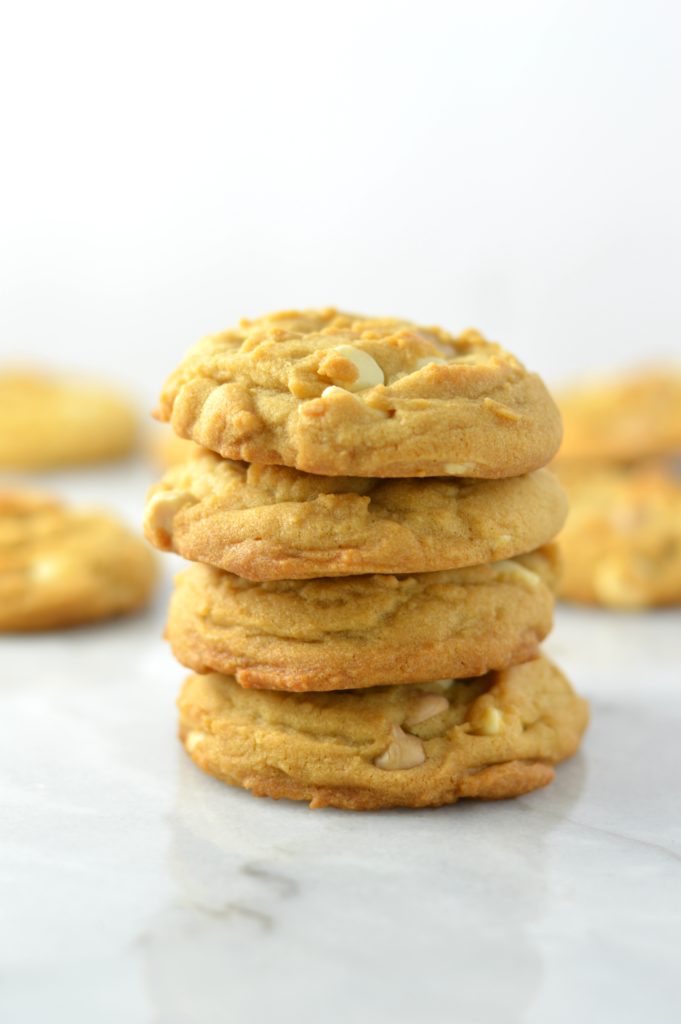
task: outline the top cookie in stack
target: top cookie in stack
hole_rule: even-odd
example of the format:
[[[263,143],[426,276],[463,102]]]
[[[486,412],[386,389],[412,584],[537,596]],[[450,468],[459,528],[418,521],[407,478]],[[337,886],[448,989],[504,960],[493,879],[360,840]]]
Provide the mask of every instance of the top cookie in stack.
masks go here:
[[[574,752],[585,723],[584,706],[557,670],[540,659],[530,679],[512,667],[537,657],[538,644],[550,629],[556,568],[551,540],[565,520],[565,499],[554,477],[543,469],[560,444],[560,416],[542,382],[510,355],[472,330],[458,337],[398,320],[361,318],[325,310],[267,316],[197,343],[166,383],[156,416],[207,450],[171,470],[149,495],[144,526],[151,543],[200,563],[179,576],[166,632],[178,659],[202,675],[187,682],[180,701],[182,735],[192,758],[214,775],[259,793],[345,807],[414,806],[455,801],[462,795],[509,796],[551,781],[550,763]],[[309,716],[319,723],[319,741],[314,741]],[[495,739],[486,745],[470,741],[470,735]],[[508,695],[523,691],[526,708]],[[373,695],[358,704],[357,690]],[[370,739],[360,752],[359,734]],[[478,677],[473,689],[462,680]],[[242,688],[264,691],[250,697]]]
[[[557,451],[561,438],[560,415],[539,376],[528,373],[514,357],[473,330],[455,337],[438,328],[423,328],[395,319],[363,319],[332,311],[288,312],[242,322],[239,328],[200,340],[164,386],[156,417],[170,422],[178,436],[188,438],[226,458],[267,465],[284,465],[314,474],[372,477],[415,477],[450,476],[493,479],[524,474],[545,465]]]

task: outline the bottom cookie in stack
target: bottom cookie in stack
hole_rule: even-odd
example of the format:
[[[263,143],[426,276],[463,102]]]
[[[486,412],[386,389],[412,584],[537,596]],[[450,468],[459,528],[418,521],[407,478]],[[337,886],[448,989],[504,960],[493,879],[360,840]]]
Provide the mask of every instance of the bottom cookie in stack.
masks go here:
[[[189,676],[179,697],[180,737],[196,765],[225,782],[251,790],[254,795],[308,801],[312,808],[328,806],[354,810],[445,805],[466,797],[497,799],[517,796],[550,783],[555,775],[553,765],[575,753],[588,720],[587,703],[576,695],[562,673],[543,656],[519,665],[475,678],[340,691],[303,693],[245,690],[231,677],[213,673]]]

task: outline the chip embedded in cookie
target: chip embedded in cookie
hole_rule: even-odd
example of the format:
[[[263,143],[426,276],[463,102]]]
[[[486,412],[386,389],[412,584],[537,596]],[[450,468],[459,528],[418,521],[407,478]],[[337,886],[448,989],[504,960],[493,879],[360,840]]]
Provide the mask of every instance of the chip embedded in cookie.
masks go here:
[[[531,658],[551,627],[557,566],[555,546],[549,545],[536,552],[492,564],[440,572],[409,575],[378,575],[255,583],[198,563],[179,575],[171,602],[166,634],[177,659],[198,673],[213,670],[235,677],[243,687],[321,691],[474,676]]]
[[[0,468],[20,470],[36,470],[110,460],[128,454],[134,446],[137,430],[137,417],[129,402],[117,393],[97,384],[34,372],[5,371],[0,374]]]
[[[423,328],[401,320],[365,319],[331,310],[278,314],[242,323],[239,328],[206,338],[194,346],[164,386],[156,416],[172,423],[175,432],[229,459],[288,466],[326,476],[499,478],[522,475],[545,465],[556,452],[561,438],[560,416],[540,377],[528,372],[514,357],[472,329],[456,337],[438,328]]]
[[[574,754],[588,722],[588,709],[556,667],[542,657],[524,664],[470,680],[446,680],[425,685],[389,686],[359,691],[305,694],[245,691],[231,678],[216,674],[189,677],[179,697],[180,735],[188,754],[203,770],[232,785],[244,787],[256,795],[307,801],[313,809],[328,806],[354,810],[445,805],[466,797],[497,799],[519,796],[553,781],[554,764]]]
[[[314,476],[287,467],[246,465],[205,452],[168,471],[148,496],[144,522],[147,539],[161,550],[172,550],[188,559],[205,563],[251,580],[299,579],[360,574],[428,572],[486,563],[528,552],[551,540],[563,524],[567,509],[566,499],[555,476],[544,469],[516,478],[495,480],[433,479],[381,479]]]
[[[146,604],[150,597],[156,576],[154,555],[144,542],[116,520],[102,512],[67,507],[55,498],[23,492],[2,492],[0,496],[0,632],[46,630],[82,624],[132,611]]]
[[[637,609],[681,603],[681,480],[664,461],[652,461],[629,466],[592,468],[587,464],[559,464],[558,471],[570,497],[570,513],[559,540],[563,555],[564,571],[559,590],[560,597],[568,600],[622,609]]]

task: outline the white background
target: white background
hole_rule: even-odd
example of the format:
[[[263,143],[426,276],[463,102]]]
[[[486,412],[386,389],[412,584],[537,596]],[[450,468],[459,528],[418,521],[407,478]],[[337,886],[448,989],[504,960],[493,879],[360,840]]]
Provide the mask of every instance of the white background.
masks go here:
[[[679,302],[681,6],[674,2],[459,2],[360,0],[266,3],[24,2],[7,5],[0,38],[2,117],[0,284],[0,351],[107,373],[131,385],[147,405],[190,342],[239,318],[282,307],[331,303],[362,312],[395,314],[456,329],[475,324],[555,382],[582,370],[681,353],[681,306]]]

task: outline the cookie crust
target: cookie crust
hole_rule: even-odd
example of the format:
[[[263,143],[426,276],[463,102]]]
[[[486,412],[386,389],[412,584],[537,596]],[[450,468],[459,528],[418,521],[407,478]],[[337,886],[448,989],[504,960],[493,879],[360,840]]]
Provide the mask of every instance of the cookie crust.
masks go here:
[[[321,691],[474,676],[531,658],[552,626],[553,593],[558,569],[556,546],[549,545],[535,552],[493,564],[443,572],[408,575],[380,575],[254,583],[198,563],[177,576],[165,634],[178,661],[197,672],[215,671],[234,676],[242,687]]]
[[[330,310],[276,313],[198,342],[165,384],[155,416],[171,423],[178,436],[189,438],[226,458],[262,464],[288,465],[306,472],[330,476],[398,477],[459,476],[486,478],[517,476],[544,466],[556,452],[561,438],[560,416],[540,377],[527,371],[513,356],[472,329],[455,338],[439,328],[424,328],[399,320],[360,318]]]
[[[145,511],[145,535],[154,546],[256,581],[365,574],[429,572],[486,563],[528,552],[549,541],[563,525],[568,505],[556,477],[544,469],[519,478],[489,481],[457,479],[396,480],[313,476],[286,467],[245,465],[205,452],[172,469],[150,490]]]
[[[179,697],[180,736],[192,760],[206,772],[227,783],[249,789],[254,795],[307,801],[313,809],[327,806],[353,810],[438,806],[464,798],[499,799],[521,795],[553,781],[554,764],[576,753],[588,719],[588,709],[559,670],[543,657],[473,680],[414,686],[392,686],[340,693],[306,694],[244,691],[234,680],[216,673],[188,678]]]
[[[155,560],[147,545],[115,519],[98,511],[69,508],[56,499],[25,492],[1,492],[0,497],[0,632],[47,630],[82,624],[132,611],[144,605],[150,597],[156,577]]]

